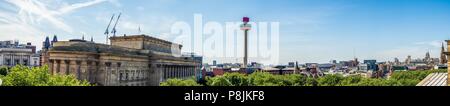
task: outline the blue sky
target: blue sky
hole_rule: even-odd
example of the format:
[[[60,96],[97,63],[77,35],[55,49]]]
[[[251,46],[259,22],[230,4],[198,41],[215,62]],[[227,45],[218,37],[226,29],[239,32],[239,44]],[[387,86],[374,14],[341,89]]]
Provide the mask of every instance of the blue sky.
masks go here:
[[[355,57],[361,59],[376,59],[382,61],[392,61],[396,56],[403,61],[408,54],[415,58],[422,58],[428,50],[433,57],[438,57],[442,41],[450,38],[450,0],[444,0],[82,0],[78,1],[74,0],[6,0],[0,2],[0,32],[0,40],[11,40],[30,41],[39,47],[46,36],[57,34],[60,40],[79,38],[84,34],[86,38],[93,37],[95,41],[102,43],[105,39],[103,33],[112,14],[122,12],[122,16],[118,26],[118,34],[135,34],[140,25],[142,32],[168,40],[173,40],[174,36],[169,34],[171,25],[177,21],[193,22],[193,14],[203,14],[203,21],[214,21],[221,22],[238,21],[244,16],[249,16],[254,21],[280,22],[280,64],[286,64],[290,61],[309,62],[327,62],[333,59],[338,60],[349,60]],[[206,58],[206,63],[212,60]]]

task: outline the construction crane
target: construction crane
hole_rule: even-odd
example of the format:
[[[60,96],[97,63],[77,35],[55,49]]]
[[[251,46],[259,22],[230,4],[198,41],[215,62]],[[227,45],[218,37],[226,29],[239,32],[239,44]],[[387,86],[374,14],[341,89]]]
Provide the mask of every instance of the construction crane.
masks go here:
[[[113,33],[114,38],[116,34],[116,27],[121,15],[121,13],[119,13],[118,17],[114,26],[111,32],[112,33]]]
[[[104,34],[106,35],[106,42],[104,43],[108,44],[109,34],[109,28],[113,19],[115,15],[116,14],[113,14],[108,25]]]

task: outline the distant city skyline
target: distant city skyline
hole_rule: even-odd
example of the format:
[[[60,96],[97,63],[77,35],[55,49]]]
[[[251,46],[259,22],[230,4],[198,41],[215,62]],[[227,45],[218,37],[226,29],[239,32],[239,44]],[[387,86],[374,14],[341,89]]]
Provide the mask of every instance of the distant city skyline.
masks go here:
[[[112,14],[123,13],[118,26],[118,35],[143,33],[171,41],[177,36],[169,34],[171,25],[178,21],[192,22],[194,14],[203,14],[203,21],[214,21],[221,22],[240,21],[243,16],[249,16],[253,21],[280,22],[280,56],[279,65],[297,61],[301,63],[327,63],[332,60],[344,61],[351,60],[355,57],[360,60],[375,59],[379,61],[394,61],[394,57],[403,62],[409,54],[413,59],[425,57],[425,53],[429,51],[432,58],[439,58],[441,43],[450,38],[450,1],[446,0],[317,0],[265,0],[261,2],[257,0],[216,0],[212,1],[202,0],[89,0],[72,1],[58,0],[53,1],[41,0],[6,0],[0,2],[0,40],[18,40],[22,42],[31,42],[40,49],[46,36],[51,37],[56,34],[59,40],[80,39],[83,35],[87,39],[93,37],[95,42],[105,43],[104,31]],[[215,59],[206,57],[203,62],[211,64],[214,59],[219,63],[229,63],[242,62],[242,58]],[[253,59],[249,58],[249,64]]]

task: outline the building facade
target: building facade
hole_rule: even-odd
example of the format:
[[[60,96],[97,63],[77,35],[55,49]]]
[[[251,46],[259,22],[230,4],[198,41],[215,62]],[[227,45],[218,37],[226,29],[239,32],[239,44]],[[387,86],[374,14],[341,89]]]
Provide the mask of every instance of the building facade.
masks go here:
[[[19,44],[19,42],[17,41],[0,41],[0,66],[6,66],[10,67],[18,65],[31,66],[38,66],[38,64],[34,64],[35,58],[36,60],[35,56],[36,46],[32,45],[30,44],[32,43],[23,44]]]
[[[447,46],[447,50],[449,50],[450,50],[450,40],[446,40]],[[449,51],[448,51],[444,53],[447,57],[448,58],[446,59],[449,60],[450,56],[449,57],[450,53]],[[450,76],[450,68],[447,68],[448,72],[447,71],[447,76]],[[450,78],[447,77],[447,85],[450,85]],[[447,60],[447,64],[449,66],[450,66],[450,62],[448,61]]]
[[[55,74],[60,74],[73,75],[82,80],[86,80],[91,83],[103,86],[158,86],[160,82],[162,82],[170,78],[189,78],[200,72],[201,61],[195,60],[194,58],[181,56],[180,53],[182,46],[171,42],[145,35],[137,35],[125,36],[110,37],[111,45],[100,44],[83,40],[58,41],[53,43],[51,48],[42,53],[45,60],[43,62],[49,66],[50,73]]]

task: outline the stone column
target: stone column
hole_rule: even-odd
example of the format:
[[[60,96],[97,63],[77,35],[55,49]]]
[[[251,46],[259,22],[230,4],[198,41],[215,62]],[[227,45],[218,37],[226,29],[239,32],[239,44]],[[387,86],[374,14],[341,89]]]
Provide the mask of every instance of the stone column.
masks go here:
[[[170,66],[166,65],[166,67],[165,67],[168,74],[167,78],[166,79],[166,80],[170,78],[171,78],[172,74],[170,70]]]
[[[112,78],[110,79],[112,83],[115,83],[113,84],[118,85],[119,83],[119,78],[120,80],[119,76],[120,77],[119,73],[120,75],[120,71],[122,68],[122,63],[118,62],[117,65],[116,69],[113,73],[112,71]]]
[[[160,81],[164,81],[168,76],[168,72],[165,70],[165,66],[161,64],[160,63],[158,67],[157,65],[158,69],[162,72],[162,77],[161,78],[162,80]]]
[[[191,70],[189,66],[187,67],[188,73],[189,78],[191,75]]]
[[[165,70],[163,65],[158,64],[157,67],[158,69],[162,71],[162,79],[161,77],[162,80],[161,81],[167,78],[167,74],[166,70]]]
[[[185,66],[183,66],[183,70],[185,71],[185,76],[188,76],[188,68]]]
[[[189,74],[188,66],[185,66],[186,76],[186,77],[190,77]]]
[[[71,74],[74,75],[77,79],[81,80],[82,79],[78,77],[78,66],[77,61],[72,60],[68,60],[68,66],[69,72],[68,70],[69,73],[67,74]]]
[[[48,65],[50,75],[53,75],[53,70],[54,64],[53,60],[49,60],[49,63],[47,63]]]
[[[172,67],[170,69],[172,74],[171,78],[176,78],[176,71],[174,70],[174,66],[171,65],[170,67]]]
[[[86,76],[88,81],[92,83],[94,83],[92,76],[93,76],[93,71],[96,71],[94,70],[95,62],[91,61],[85,61],[81,64],[83,65],[81,66],[85,68],[87,72],[86,73],[87,75]]]
[[[194,76],[194,71],[195,73],[194,67],[191,66],[191,76]]]
[[[111,62],[105,62],[105,67],[106,65],[104,72],[102,73],[103,75],[104,76],[99,78],[102,78],[103,82],[103,84],[107,86],[108,84],[107,80],[108,82],[108,74],[110,73],[108,73],[111,69]]]
[[[159,82],[163,81],[164,75],[164,71],[162,69],[160,64],[153,64],[153,68],[152,71],[153,69],[156,73],[154,75],[155,79],[153,83],[156,87],[157,86],[159,85]]]
[[[62,61],[59,60],[54,60],[54,66],[53,71],[54,75],[59,74],[60,70],[60,66],[61,66],[60,62]]]
[[[76,75],[79,80],[85,80],[83,77],[83,73],[84,73],[82,69],[81,68],[81,61],[74,61],[75,63],[74,72],[75,70]]]
[[[69,75],[70,73],[70,65],[71,63],[70,62],[72,61],[68,60],[63,61],[65,62],[65,75]]]
[[[94,62],[96,61],[92,62],[92,68],[91,66],[92,72],[91,70],[92,75],[91,73],[90,77],[92,80],[92,82],[96,83],[98,78],[97,79],[100,68],[100,63],[98,62]]]
[[[180,71],[178,70],[178,66],[174,66],[174,70],[175,72],[176,78],[180,78]]]
[[[180,70],[181,69],[180,71],[182,72],[182,77],[183,79],[187,76],[185,75],[186,73],[185,69],[184,71],[184,66],[181,66]]]
[[[11,61],[13,67],[14,65],[15,67],[16,62],[15,64],[15,55],[12,55],[11,59],[12,63]]]
[[[90,73],[88,72],[90,72],[89,65],[92,65],[88,63],[91,63],[87,61],[79,61],[77,62],[78,66],[78,70],[76,70],[80,72],[80,78],[84,80],[90,81],[89,76]]]
[[[136,73],[135,75],[136,71],[137,70],[132,70],[131,73],[131,80],[135,80],[135,77]]]
[[[168,74],[167,80],[168,79],[172,77],[172,71],[170,70],[170,66],[166,66]]]
[[[64,74],[66,70],[64,69],[66,69],[66,65],[65,60],[60,60],[59,64],[60,66],[59,65],[59,70],[58,74],[59,74],[63,75]]]

